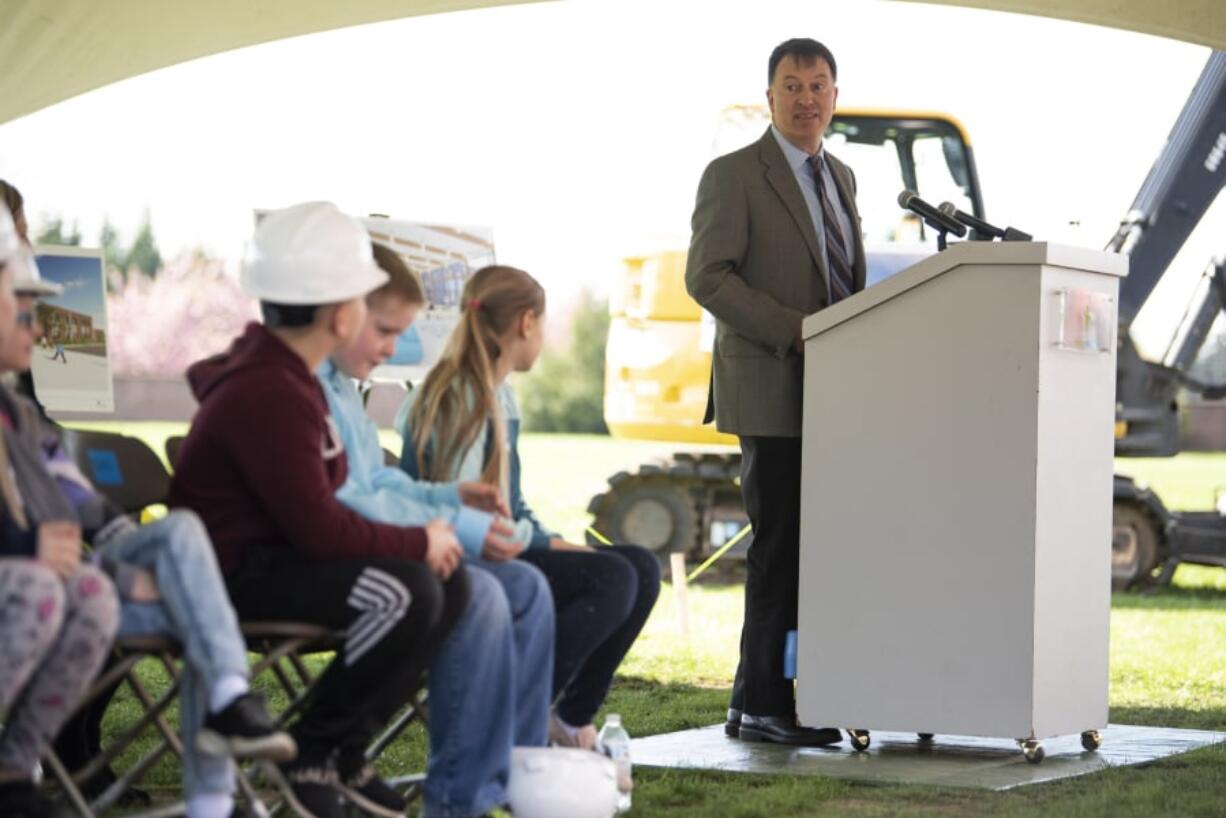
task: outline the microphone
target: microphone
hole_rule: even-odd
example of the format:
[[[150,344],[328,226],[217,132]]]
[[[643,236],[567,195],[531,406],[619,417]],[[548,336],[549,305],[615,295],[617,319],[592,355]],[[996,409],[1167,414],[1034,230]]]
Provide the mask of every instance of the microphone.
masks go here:
[[[930,226],[938,231],[951,233],[959,237],[966,236],[967,228],[960,222],[929,204],[919,197],[914,191],[904,190],[899,194],[898,203],[901,208],[909,210],[918,215]]]
[[[939,211],[947,216],[956,220],[972,229],[972,240],[990,240],[994,238],[1004,238],[1005,231],[972,215],[959,210],[952,202],[945,201],[938,207]]]
[[[938,209],[944,214],[959,221],[972,229],[975,233],[979,234],[980,240],[991,240],[991,238],[999,238],[1004,241],[1030,241],[1033,237],[1029,234],[1011,227],[1000,228],[958,209],[952,202],[943,202]],[[973,234],[972,239],[977,239]]]

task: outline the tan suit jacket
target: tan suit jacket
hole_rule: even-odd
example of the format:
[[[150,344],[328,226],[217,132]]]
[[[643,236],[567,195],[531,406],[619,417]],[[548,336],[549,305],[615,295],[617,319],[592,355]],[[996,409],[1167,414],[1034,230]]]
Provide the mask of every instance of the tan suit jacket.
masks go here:
[[[821,256],[813,222],[795,176],[769,127],[760,141],[710,162],[699,184],[686,272],[687,291],[717,319],[711,378],[705,422],[715,421],[718,430],[741,436],[774,436],[797,437],[801,435],[803,360],[792,348],[804,318],[829,304],[825,258]],[[853,227],[855,251],[854,291],[864,289],[865,258],[855,197],[855,179],[850,169],[827,151],[826,158]]]

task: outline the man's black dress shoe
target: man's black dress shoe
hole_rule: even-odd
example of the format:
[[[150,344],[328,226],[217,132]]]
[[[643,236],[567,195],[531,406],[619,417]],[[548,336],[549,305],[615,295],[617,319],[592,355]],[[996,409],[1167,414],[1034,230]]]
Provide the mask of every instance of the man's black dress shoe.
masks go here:
[[[742,719],[742,712],[734,708],[728,708],[725,725],[725,735],[732,738],[738,738]]]
[[[838,743],[842,740],[842,733],[837,728],[810,728],[799,726],[793,717],[765,716],[755,716],[748,714],[742,714],[739,731],[739,738],[744,741],[755,742],[767,742],[799,746],[820,746]]]

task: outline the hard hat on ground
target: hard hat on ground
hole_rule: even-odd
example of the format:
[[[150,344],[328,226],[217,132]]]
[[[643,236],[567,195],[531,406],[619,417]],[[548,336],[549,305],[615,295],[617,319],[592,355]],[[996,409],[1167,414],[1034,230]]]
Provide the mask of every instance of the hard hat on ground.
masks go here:
[[[60,295],[63,291],[62,285],[46,281],[42,277],[33,252],[29,246],[22,243],[13,262],[12,287],[15,294],[35,297],[52,296]]]
[[[244,290],[264,302],[288,305],[321,305],[346,301],[363,296],[386,283],[388,276],[374,262],[370,238],[362,224],[328,202],[308,202],[268,213],[258,225],[243,262],[241,281]]]
[[[513,747],[507,794],[512,813],[518,818],[612,818],[618,807],[617,773],[614,763],[604,755],[592,751],[566,748]]]

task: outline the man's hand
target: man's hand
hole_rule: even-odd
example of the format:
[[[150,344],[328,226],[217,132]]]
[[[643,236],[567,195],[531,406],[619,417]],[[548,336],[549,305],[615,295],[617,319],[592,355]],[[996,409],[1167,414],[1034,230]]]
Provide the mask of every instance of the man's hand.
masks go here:
[[[427,550],[425,560],[429,568],[439,577],[444,580],[448,579],[458,565],[462,556],[462,549],[450,524],[440,518],[432,521],[425,526],[427,537]]]
[[[551,550],[584,552],[593,552],[596,550],[588,545],[566,542],[563,538],[551,538],[549,546]]]
[[[81,530],[79,525],[72,522],[61,521],[44,523],[39,526],[37,538],[37,559],[45,563],[62,578],[66,579],[74,573],[80,565],[81,545]]]
[[[486,559],[493,562],[501,562],[513,559],[524,551],[525,545],[511,539],[514,531],[510,522],[502,518],[495,518],[483,542],[482,556]]]
[[[489,513],[499,514],[505,517],[510,517],[509,508],[497,486],[481,482],[463,482],[458,485],[459,496],[463,504]]]
[[[152,573],[144,569],[136,569],[133,574],[133,579],[129,593],[130,601],[141,603],[153,603],[162,600],[157,584],[156,579]]]

